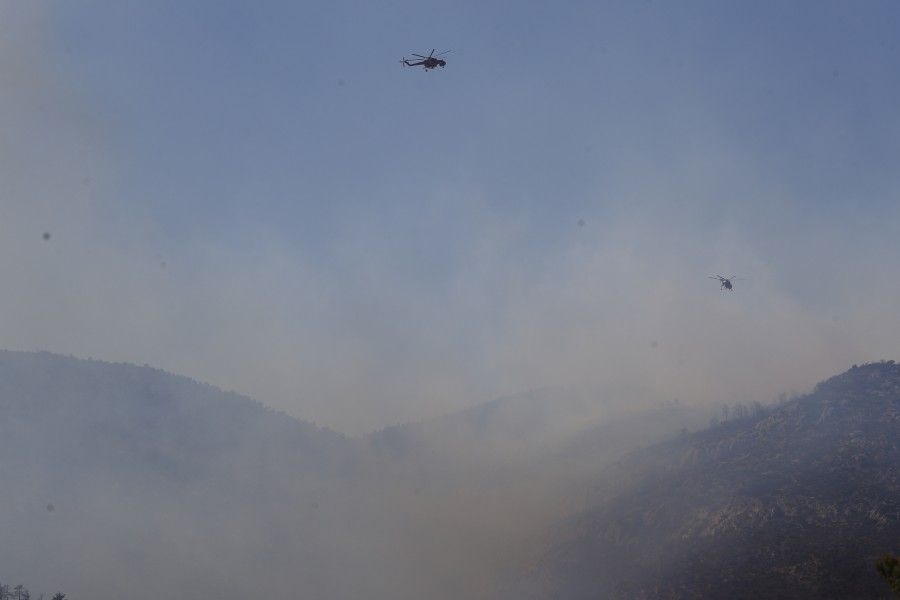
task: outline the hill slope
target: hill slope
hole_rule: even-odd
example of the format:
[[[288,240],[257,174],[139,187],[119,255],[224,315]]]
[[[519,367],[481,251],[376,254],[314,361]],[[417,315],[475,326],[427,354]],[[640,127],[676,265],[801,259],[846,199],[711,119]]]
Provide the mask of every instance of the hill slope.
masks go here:
[[[347,478],[360,467],[353,443],[338,434],[269,410],[251,400],[154,369],[73,359],[44,353],[0,352],[0,523],[4,543],[0,545],[0,577],[30,582],[38,590],[64,589],[73,597],[114,598],[152,598],[178,591],[187,597],[235,598],[246,592],[263,590],[281,597],[298,589],[339,597],[326,566],[339,563],[332,539],[348,529],[346,514],[326,499],[349,496]]]
[[[817,386],[814,393],[784,404],[764,415],[732,422],[630,455],[604,475],[605,489],[597,489],[598,507],[560,525],[525,590],[534,596],[560,598],[875,598],[889,593],[872,566],[879,553],[900,550],[900,367],[891,362],[856,367]]]
[[[639,421],[599,424],[591,437],[605,442],[587,451],[569,435],[594,423],[591,401],[551,391],[494,401],[456,414],[354,440],[266,409],[252,400],[151,368],[73,359],[45,353],[0,352],[0,504],[0,580],[28,581],[37,590],[63,589],[73,597],[150,599],[177,592],[188,597],[244,598],[249,596],[342,598],[489,598],[496,573],[518,559],[521,542],[582,505],[585,477],[574,474],[571,450],[591,465],[612,460],[641,440],[663,439],[683,426],[682,411],[662,411],[648,428]]]
[[[381,457],[382,480],[393,495],[390,505],[404,508],[396,529],[406,529],[404,544],[415,552],[406,562],[430,581],[441,582],[443,598],[495,599],[498,578],[527,561],[541,532],[558,520],[582,510],[590,482],[599,469],[632,450],[654,442],[675,437],[684,428],[707,422],[709,411],[679,405],[617,412],[599,396],[581,395],[557,388],[502,398],[466,410],[422,422],[388,428],[369,437],[372,455]],[[426,595],[435,599],[435,591]]]

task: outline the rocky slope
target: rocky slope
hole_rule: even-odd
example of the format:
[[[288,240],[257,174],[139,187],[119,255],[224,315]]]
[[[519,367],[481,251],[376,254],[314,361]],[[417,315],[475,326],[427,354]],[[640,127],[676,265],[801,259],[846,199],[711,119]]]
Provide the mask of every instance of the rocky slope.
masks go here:
[[[889,362],[860,366],[820,384],[814,392],[756,416],[733,421],[628,456],[604,474],[595,491],[595,508],[563,523],[552,535],[548,548],[529,577],[521,579],[518,595],[552,598],[879,598],[890,594],[873,565],[879,554],[900,549],[900,366]]]

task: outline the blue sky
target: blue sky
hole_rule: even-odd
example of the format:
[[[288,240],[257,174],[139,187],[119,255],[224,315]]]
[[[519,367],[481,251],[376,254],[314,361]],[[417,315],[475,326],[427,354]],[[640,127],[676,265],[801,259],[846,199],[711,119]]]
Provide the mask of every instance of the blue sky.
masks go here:
[[[526,220],[534,243],[552,245],[572,235],[571,224],[583,216],[596,224],[635,206],[628,190],[646,182],[660,162],[677,171],[684,161],[717,161],[719,151],[733,154],[732,175],[765,181],[783,197],[768,199],[723,182],[688,223],[769,229],[773,212],[808,220],[812,226],[850,214],[859,218],[858,202],[874,210],[894,203],[881,189],[898,157],[895,99],[898,84],[896,24],[898,10],[889,3],[796,3],[678,3],[643,2],[546,4],[368,3],[99,2],[53,7],[57,59],[93,117],[106,126],[119,177],[129,190],[123,209],[142,211],[175,240],[201,234],[236,242],[249,225],[267,229],[301,252],[325,256],[348,223],[365,222],[380,234],[409,234],[408,225],[430,215],[452,219],[459,199],[445,192],[469,186],[482,190],[489,210]],[[433,46],[453,50],[449,69],[430,74],[398,68],[399,56]],[[670,193],[636,201],[646,206],[680,211],[696,192],[672,183]],[[419,256],[439,269],[446,257],[437,249]]]
[[[714,394],[736,389],[745,396],[810,384],[846,362],[896,356],[897,265],[900,56],[896,2],[495,2],[86,2],[7,5],[7,70],[34,74],[3,110],[11,123],[34,123],[5,154],[53,158],[59,190],[68,176],[82,179],[78,203],[21,183],[20,192],[43,197],[38,204],[6,200],[7,225],[18,230],[45,222],[68,263],[49,254],[40,265],[59,275],[32,281],[38,265],[7,267],[20,292],[10,309],[19,317],[0,332],[7,345],[155,364],[246,392],[289,412],[351,431],[427,416],[538,385],[579,384],[622,390],[624,374],[645,378],[648,323],[668,333],[645,396]],[[714,319],[736,319],[736,331],[774,330],[722,357],[726,342],[698,338],[695,330],[706,322],[724,335],[731,325]],[[750,279],[725,313],[709,273],[733,271]],[[446,69],[431,73],[400,67],[401,56],[451,48]],[[105,302],[79,290],[89,281],[110,290]],[[760,369],[773,371],[769,387],[752,383]],[[60,290],[62,274],[75,282]]]

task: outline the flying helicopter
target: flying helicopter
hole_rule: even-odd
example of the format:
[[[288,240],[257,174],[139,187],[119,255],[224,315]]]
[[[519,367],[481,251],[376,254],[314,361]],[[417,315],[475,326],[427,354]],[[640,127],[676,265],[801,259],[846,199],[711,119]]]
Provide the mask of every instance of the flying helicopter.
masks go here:
[[[733,291],[733,281],[740,280],[740,278],[738,278],[733,275],[727,278],[720,275],[717,275],[708,277],[711,279],[716,279],[721,283],[720,289],[726,290]]]
[[[422,66],[426,71],[438,67],[444,68],[446,64],[446,61],[440,57],[452,52],[450,50],[434,55],[434,48],[428,56],[424,56],[417,54],[411,54],[421,60],[416,61],[412,60],[408,60],[404,57],[401,61],[404,65],[411,67],[416,66]]]

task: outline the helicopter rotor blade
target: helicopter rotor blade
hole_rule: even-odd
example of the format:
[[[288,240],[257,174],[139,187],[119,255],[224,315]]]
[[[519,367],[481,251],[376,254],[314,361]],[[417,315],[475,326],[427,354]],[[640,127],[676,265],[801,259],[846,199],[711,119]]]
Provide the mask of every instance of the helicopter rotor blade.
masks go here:
[[[443,56],[452,52],[452,50],[449,50],[436,54],[435,57],[439,57]]]
[[[435,49],[432,49],[431,53],[430,53],[428,58],[431,58],[435,51]]]
[[[428,57],[420,55],[413,53],[412,56],[418,57],[423,59],[427,59]]]

